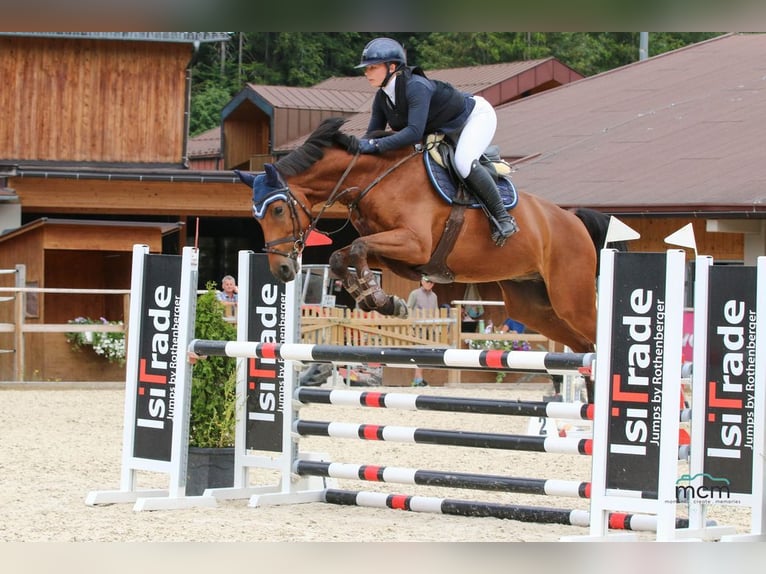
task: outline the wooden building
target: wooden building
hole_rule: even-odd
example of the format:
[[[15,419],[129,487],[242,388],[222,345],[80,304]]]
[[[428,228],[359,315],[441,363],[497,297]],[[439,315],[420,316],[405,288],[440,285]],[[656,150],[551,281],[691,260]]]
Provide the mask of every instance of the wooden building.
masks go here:
[[[229,35],[217,33],[0,33],[0,73],[6,79],[0,101],[0,269],[25,266],[27,287],[74,289],[129,289],[132,245],[148,244],[153,252],[179,253],[186,240],[186,201],[201,195],[202,177],[189,177],[187,157],[190,72],[195,43],[225,41]],[[89,353],[72,354],[62,333],[26,333],[23,370],[27,380],[121,380],[125,371]],[[27,296],[25,323],[64,323],[78,316],[126,320],[123,296],[46,293]],[[13,369],[14,353],[0,353],[0,380],[8,380]],[[0,305],[0,323],[13,322],[13,304]],[[14,351],[13,334],[1,333],[0,348]],[[3,275],[3,287],[13,287],[12,276]],[[173,184],[173,194],[166,194],[169,183]]]
[[[0,269],[13,269],[22,262],[25,268],[25,286],[59,289],[63,292],[3,294],[21,297],[25,304],[23,322],[30,325],[51,324],[64,324],[79,317],[127,322],[127,296],[119,293],[85,294],[65,292],[69,290],[124,290],[129,289],[133,244],[147,244],[153,253],[176,252],[182,225],[176,224],[42,218],[0,236]],[[11,373],[22,371],[26,380],[64,381],[83,380],[120,380],[124,378],[124,367],[106,361],[92,352],[74,352],[61,332],[32,332],[24,334],[22,366],[16,366],[16,353],[0,353],[0,378],[9,381]],[[0,306],[0,323],[14,323],[19,327],[18,317],[14,316],[14,301],[4,301]],[[14,333],[0,333],[0,349],[21,351]],[[15,287],[14,276],[0,275],[3,287]]]

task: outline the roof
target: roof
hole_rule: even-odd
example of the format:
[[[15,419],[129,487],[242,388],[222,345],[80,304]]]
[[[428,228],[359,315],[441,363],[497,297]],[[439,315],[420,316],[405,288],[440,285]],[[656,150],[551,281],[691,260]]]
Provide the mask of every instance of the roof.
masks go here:
[[[20,226],[0,233],[0,243],[1,243],[40,227],[47,226],[77,226],[84,227],[89,226],[123,228],[143,228],[158,229],[163,236],[178,230],[185,225],[181,222],[170,223],[166,222],[126,221],[108,220],[56,218],[49,218],[43,217]]]
[[[221,130],[219,125],[201,133],[189,139],[187,146],[187,155],[190,157],[203,157],[212,156],[216,157],[220,155],[221,145]]]
[[[0,36],[44,37],[55,38],[70,38],[108,40],[139,41],[148,41],[174,43],[199,43],[228,41],[231,34],[224,32],[0,32]]]
[[[447,82],[461,90],[470,93],[475,94],[502,82],[531,70],[554,63],[561,67],[562,71],[566,70],[566,75],[572,77],[566,81],[583,78],[583,76],[550,56],[549,58],[476,66],[443,69],[437,70],[429,70],[425,73],[430,78]],[[349,90],[373,93],[378,89],[371,86],[364,76],[361,74],[353,77],[336,77],[330,78],[313,86],[317,88],[340,90]]]
[[[766,217],[766,175],[763,152],[766,147],[766,134],[762,120],[766,115],[766,34],[732,34],[699,43],[553,89],[500,107],[496,140],[504,157],[527,157],[517,164],[513,179],[517,186],[565,206],[601,207],[614,214],[652,211],[652,216],[659,213],[756,214]]]
[[[245,100],[249,100],[269,114],[274,108],[320,110],[334,110],[340,112],[356,112],[363,108],[371,98],[371,95],[361,92],[323,89],[310,87],[292,87],[252,84],[248,84],[224,109],[221,115],[224,119],[230,114]]]

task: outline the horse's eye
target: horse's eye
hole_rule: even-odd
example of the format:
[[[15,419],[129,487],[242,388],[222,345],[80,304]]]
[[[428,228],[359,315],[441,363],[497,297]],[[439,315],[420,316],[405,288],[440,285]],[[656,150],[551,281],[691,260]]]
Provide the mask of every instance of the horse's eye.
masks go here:
[[[272,211],[274,216],[281,216],[284,212],[284,207],[280,205],[278,205],[274,207]]]

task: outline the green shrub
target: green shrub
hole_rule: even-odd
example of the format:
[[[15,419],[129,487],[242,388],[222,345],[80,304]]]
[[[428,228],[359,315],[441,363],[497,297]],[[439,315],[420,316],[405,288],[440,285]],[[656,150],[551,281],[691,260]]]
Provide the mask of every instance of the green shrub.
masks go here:
[[[211,356],[203,360],[197,361],[192,370],[192,380],[189,446],[209,448],[233,446],[236,420],[236,358]],[[214,340],[236,340],[236,327],[224,319],[224,306],[216,297],[215,282],[210,282],[206,285],[207,291],[198,297],[197,302],[195,329],[195,338]]]

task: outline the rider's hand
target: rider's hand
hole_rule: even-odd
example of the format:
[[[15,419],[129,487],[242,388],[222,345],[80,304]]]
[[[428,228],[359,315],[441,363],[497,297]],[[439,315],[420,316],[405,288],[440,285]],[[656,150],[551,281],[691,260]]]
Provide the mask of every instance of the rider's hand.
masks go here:
[[[375,139],[359,139],[359,149],[360,153],[365,154],[372,154],[379,153],[378,141]]]

